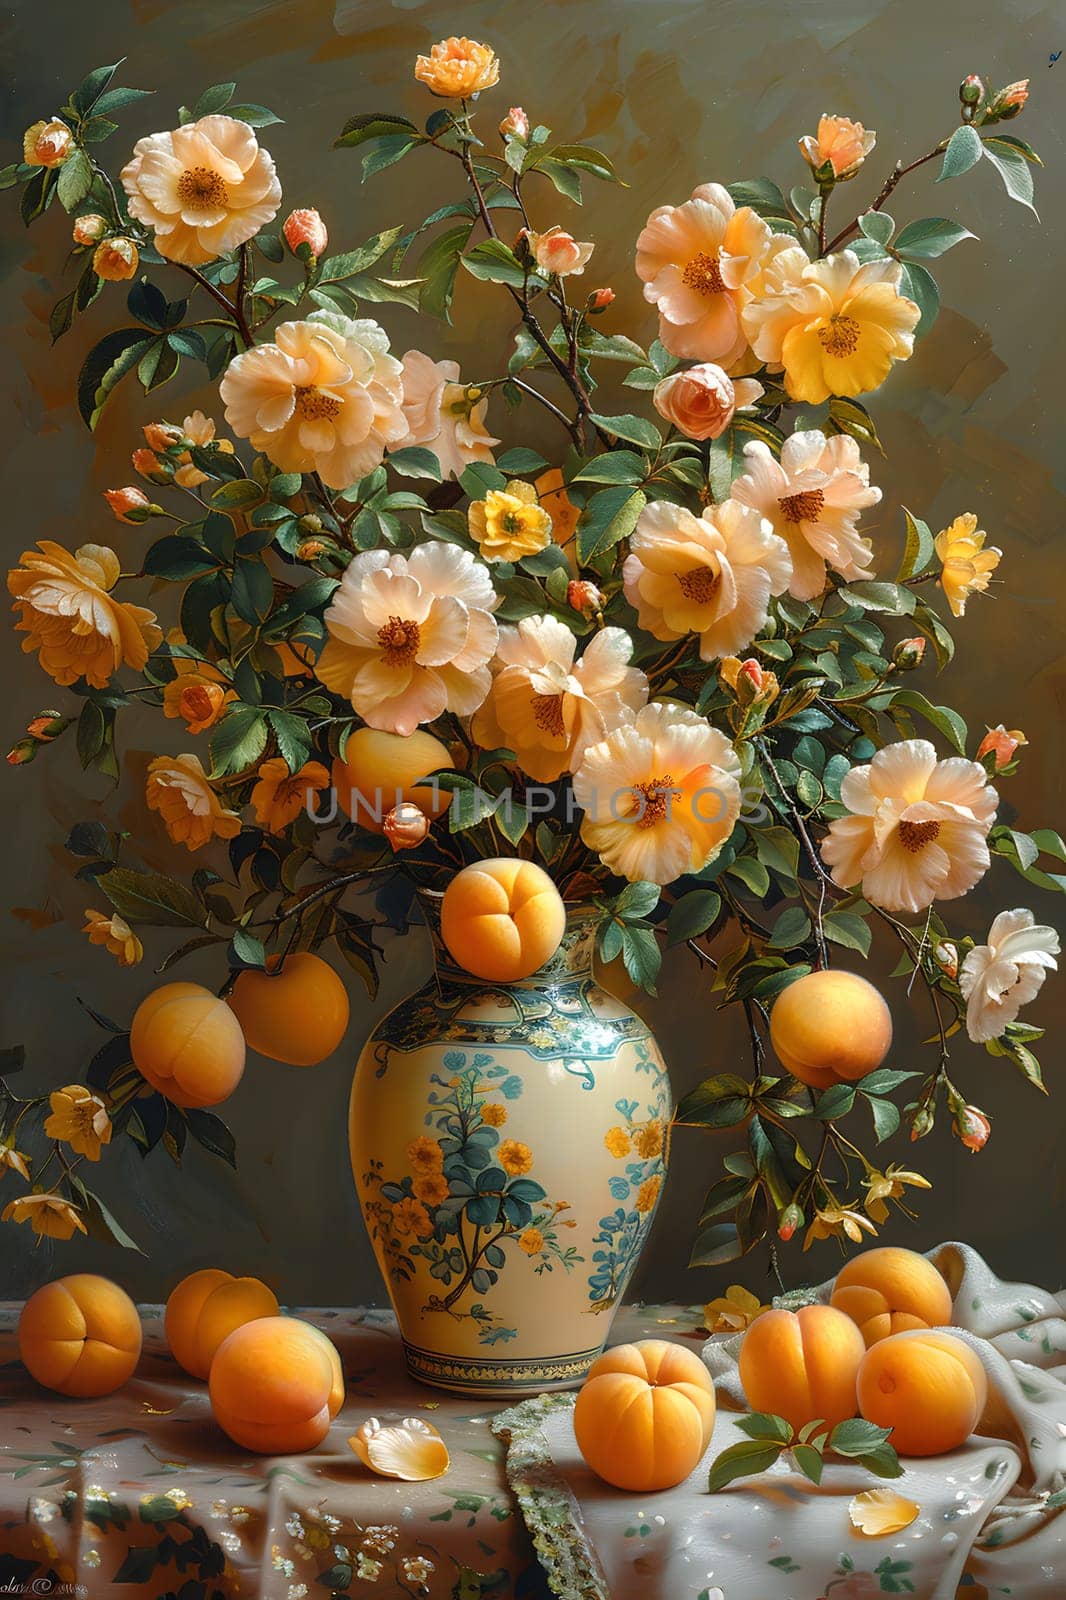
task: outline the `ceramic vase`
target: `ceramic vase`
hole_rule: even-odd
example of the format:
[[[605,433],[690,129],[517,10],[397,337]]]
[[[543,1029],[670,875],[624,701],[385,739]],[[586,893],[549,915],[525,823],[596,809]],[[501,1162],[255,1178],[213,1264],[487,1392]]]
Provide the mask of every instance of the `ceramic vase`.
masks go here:
[[[419,895],[434,944],[435,974],[376,1027],[357,1063],[350,1104],[350,1152],[362,1213],[398,1319],[409,1373],[428,1385],[469,1394],[510,1397],[576,1386],[604,1346],[612,1316],[645,1245],[665,1177],[671,1102],[665,1062],[645,1022],[596,983],[592,968],[597,910],[572,907],[562,943],[552,960],[521,983],[502,985],[476,979],[452,963],[439,935],[440,895]]]

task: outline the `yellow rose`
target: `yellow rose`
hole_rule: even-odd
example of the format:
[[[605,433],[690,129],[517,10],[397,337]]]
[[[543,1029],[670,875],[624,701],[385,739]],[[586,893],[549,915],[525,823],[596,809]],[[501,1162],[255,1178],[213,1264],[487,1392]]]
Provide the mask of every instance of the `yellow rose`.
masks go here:
[[[495,53],[490,47],[465,37],[451,36],[433,45],[429,57],[421,55],[416,60],[415,77],[422,82],[438,97],[462,99],[468,98],[496,84],[499,79],[499,65]]]
[[[93,269],[100,278],[106,281],[124,281],[135,277],[139,266],[139,252],[134,241],[122,235],[103,240],[97,247],[93,256]]]
[[[487,561],[515,561],[544,549],[551,540],[551,517],[539,504],[535,487],[522,481],[510,481],[503,490],[490,490],[484,500],[473,502],[469,510],[469,526],[471,534],[478,544],[482,557]]]
[[[29,165],[51,168],[62,164],[73,152],[74,148],[72,131],[66,123],[57,119],[39,121],[28,128],[23,137],[23,160]]]
[[[146,795],[148,807],[161,813],[169,838],[193,851],[205,846],[215,835],[227,839],[234,837],[241,829],[239,814],[222,806],[198,758],[193,754],[183,754],[175,757],[158,757],[149,764]]]
[[[36,549],[23,552],[20,566],[8,572],[8,586],[21,617],[16,627],[28,635],[23,645],[25,651],[38,650],[41,667],[59,684],[70,685],[83,676],[92,687],[104,688],[122,664],[141,672],[151,651],[161,642],[162,635],[151,610],[112,599],[110,593],[120,574],[120,563],[108,547],[85,544],[72,555],[53,541],[40,541]]]
[[[91,944],[103,947],[117,958],[120,966],[129,967],[138,964],[143,956],[143,946],[123,918],[114,913],[108,915],[89,908],[85,913],[87,921],[82,931],[88,935]]]

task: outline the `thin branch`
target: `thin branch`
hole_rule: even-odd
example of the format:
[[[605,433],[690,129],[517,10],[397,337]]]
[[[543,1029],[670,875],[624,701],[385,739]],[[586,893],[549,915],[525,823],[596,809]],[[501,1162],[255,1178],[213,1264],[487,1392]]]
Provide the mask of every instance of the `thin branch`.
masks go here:
[[[881,211],[902,179],[907,175],[943,153],[947,146],[948,139],[940,141],[931,151],[904,166],[898,161],[873,202],[866,211]],[[857,216],[826,245],[820,246],[823,255],[832,253],[840,247],[859,230],[859,218]]]

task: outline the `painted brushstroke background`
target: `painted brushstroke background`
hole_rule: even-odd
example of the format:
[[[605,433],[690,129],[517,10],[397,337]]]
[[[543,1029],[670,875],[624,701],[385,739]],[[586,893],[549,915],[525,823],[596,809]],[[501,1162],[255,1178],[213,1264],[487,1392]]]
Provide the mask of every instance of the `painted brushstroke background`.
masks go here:
[[[1031,741],[1021,776],[1006,787],[1003,816],[1060,827],[1066,663],[1062,634],[1061,267],[1064,251],[1062,108],[1066,63],[1047,65],[1066,40],[1062,8],[1005,0],[975,8],[959,0],[772,0],[546,0],[536,7],[462,0],[278,0],[106,0],[49,8],[20,0],[3,24],[5,161],[26,124],[50,113],[89,67],[128,56],[122,80],[159,91],[127,114],[107,153],[116,166],[139,134],[175,124],[176,106],[217,80],[238,78],[240,98],[269,104],[288,120],[263,136],[278,162],[288,205],[318,205],[338,249],[436,208],[455,172],[422,154],[360,189],[358,156],[328,148],[346,116],[393,107],[423,119],[429,99],[409,77],[414,54],[453,30],[491,40],[502,59],[502,87],[491,96],[489,126],[515,102],[567,138],[601,143],[632,182],[625,191],[589,183],[580,236],[598,241],[592,278],[618,290],[617,325],[649,340],[655,328],[630,271],[633,239],[651,206],[685,198],[695,183],[771,174],[786,186],[805,179],[794,142],[825,109],[855,116],[882,132],[871,173],[848,188],[847,200],[869,199],[894,157],[920,154],[954,122],[956,84],[973,69],[1005,82],[1030,75],[1034,93],[1021,130],[1048,162],[1038,184],[1043,223],[1006,199],[991,169],[936,189],[931,166],[904,185],[894,215],[955,214],[978,234],[940,264],[945,312],[912,361],[896,371],[875,407],[890,462],[873,466],[885,493],[875,533],[890,567],[898,550],[901,500],[937,527],[970,508],[1006,553],[994,598],[973,602],[945,693],[972,723],[1022,726]],[[179,1174],[160,1149],[144,1164],[127,1141],[104,1163],[103,1193],[146,1251],[138,1257],[91,1244],[34,1246],[25,1228],[0,1233],[0,1296],[18,1294],[57,1272],[89,1267],[114,1273],[143,1298],[160,1298],[181,1273],[208,1262],[270,1278],[287,1301],[351,1303],[381,1294],[350,1186],[343,1120],[352,1061],[371,1022],[423,977],[429,953],[419,935],[395,949],[376,1003],[355,992],[349,1042],[334,1060],[308,1071],[253,1060],[226,1113],[239,1139],[237,1174],[192,1147]],[[144,966],[125,975],[78,932],[88,894],[61,845],[72,822],[101,814],[131,830],[148,866],[185,867],[140,801],[148,750],[184,748],[158,718],[135,724],[122,717],[127,772],[117,796],[81,775],[69,744],[2,780],[4,985],[1,1042],[27,1044],[31,1082],[53,1088],[78,1078],[102,1037],[77,1000],[127,1018],[171,941],[150,933]],[[99,491],[129,479],[127,460],[141,422],[218,405],[182,375],[150,402],[128,385],[90,438],[71,404],[76,365],[101,330],[122,318],[122,290],[114,288],[52,353],[47,312],[61,291],[67,227],[59,207],[27,238],[10,195],[0,197],[0,338],[3,342],[3,536],[6,565],[37,537],[114,543],[129,567],[146,535],[111,521]],[[1066,1276],[1063,1029],[1066,980],[1050,978],[1034,1015],[1052,1029],[1042,1051],[1052,1096],[1046,1100],[981,1051],[958,1045],[956,1077],[995,1120],[991,1145],[974,1159],[942,1127],[913,1153],[936,1180],[917,1227],[893,1223],[888,1239],[923,1247],[943,1238],[968,1238],[1000,1272],[1058,1285]],[[765,1254],[719,1272],[685,1270],[695,1214],[730,1140],[684,1130],[638,1290],[648,1296],[699,1301],[737,1279],[767,1289]],[[675,960],[647,1012],[659,1033],[680,1094],[708,1071],[747,1065],[739,1019],[714,1014],[689,964]],[[466,373],[495,371],[508,344],[508,301],[498,294],[460,283],[453,331],[384,307],[396,349],[436,341],[435,355],[463,354]],[[3,737],[15,738],[32,714],[63,698],[3,630]],[[1063,926],[1063,901],[1039,896],[1000,862],[957,914],[962,928],[982,938],[996,909],[1021,903]],[[889,991],[899,1023],[893,1063],[906,1067],[929,1019],[897,982]],[[783,1252],[782,1270],[791,1282],[834,1271],[835,1246]],[[550,421],[525,412],[507,440],[555,448]],[[560,220],[563,208],[549,190],[536,208],[542,225]]]

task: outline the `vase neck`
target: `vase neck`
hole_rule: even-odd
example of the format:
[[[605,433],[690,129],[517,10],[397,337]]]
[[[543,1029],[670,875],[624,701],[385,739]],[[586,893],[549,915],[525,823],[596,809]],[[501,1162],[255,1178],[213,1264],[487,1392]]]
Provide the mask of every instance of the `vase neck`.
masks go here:
[[[487,980],[477,978],[456,963],[444,944],[441,934],[441,893],[429,890],[418,890],[417,895],[432,942],[435,973],[441,983],[496,987],[549,988],[565,982],[591,977],[596,927],[602,913],[591,902],[567,905],[566,925],[560,945],[549,961],[515,985],[488,984]]]

